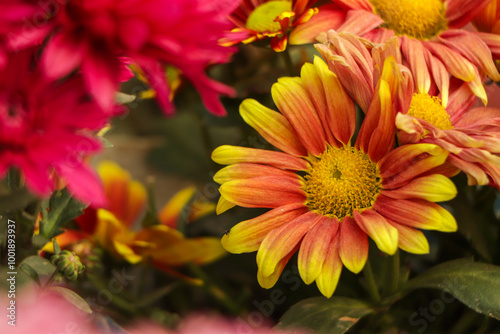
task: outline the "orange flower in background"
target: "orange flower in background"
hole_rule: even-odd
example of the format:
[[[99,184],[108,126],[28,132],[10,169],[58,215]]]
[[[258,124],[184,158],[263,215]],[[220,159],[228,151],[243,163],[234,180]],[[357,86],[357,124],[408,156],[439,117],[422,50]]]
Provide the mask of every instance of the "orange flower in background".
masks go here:
[[[317,0],[243,0],[239,7],[234,11],[230,18],[236,27],[227,36],[221,40],[222,45],[229,46],[241,43],[248,44],[262,39],[271,38],[271,46],[277,53],[285,50],[288,43],[293,44],[303,44],[315,42],[315,37],[321,32],[330,29],[331,22],[343,20],[343,15],[337,10],[333,10],[332,6],[312,7]]]
[[[101,162],[98,167],[98,171],[103,181],[109,204],[107,209],[87,209],[84,214],[76,219],[81,230],[68,230],[56,238],[61,248],[65,248],[83,240],[91,240],[112,254],[133,264],[143,261],[150,261],[159,268],[171,273],[170,266],[180,266],[191,262],[201,264],[213,261],[225,254],[218,238],[210,237],[187,238],[177,229],[177,222],[182,214],[186,214],[186,220],[198,219],[215,211],[215,204],[195,199],[195,188],[191,187],[183,190],[176,194],[160,211],[157,218],[161,224],[145,227],[137,231],[132,230],[132,226],[138,221],[145,208],[146,200],[146,191],[140,183],[132,180],[129,174],[113,162]],[[47,245],[45,250],[51,250],[51,245]]]
[[[500,8],[498,0],[491,0],[488,5],[481,10],[472,20],[473,25],[481,32],[490,32],[496,34],[500,34]]]
[[[441,92],[443,105],[446,107],[448,101],[449,79],[450,75],[467,83],[469,88],[486,104],[487,98],[482,82],[485,74],[495,81],[500,81],[500,76],[493,61],[493,54],[498,56],[500,49],[500,39],[495,39],[493,35],[468,31],[461,28],[471,21],[476,14],[487,5],[489,1],[479,0],[415,0],[411,1],[399,0],[357,0],[353,1],[341,0],[331,0],[341,8],[346,15],[345,21],[333,29],[344,32],[350,32],[376,43],[382,43],[394,36],[398,38],[404,64],[408,66],[412,73],[419,92],[426,92],[433,85]],[[327,36],[323,36],[323,42]]]
[[[271,208],[268,212],[258,217],[237,224],[222,239],[223,246],[232,253],[257,252],[258,280],[264,288],[271,288],[275,284],[289,259],[298,250],[299,273],[306,284],[316,283],[321,293],[328,297],[334,293],[343,265],[356,274],[363,269],[368,255],[368,236],[373,239],[379,249],[388,254],[394,254],[398,247],[409,252],[420,254],[429,252],[429,244],[420,229],[430,229],[451,232],[457,229],[455,220],[449,212],[433,202],[447,201],[455,196],[456,188],[448,178],[440,174],[435,174],[431,171],[445,162],[448,153],[438,146],[431,144],[405,145],[395,149],[395,127],[393,101],[401,85],[402,76],[393,74],[399,71],[393,58],[386,60],[373,97],[354,144],[352,142],[356,121],[355,102],[348,96],[337,77],[320,58],[315,58],[314,63],[302,66],[301,77],[284,77],[272,86],[272,97],[281,113],[276,112],[251,99],[245,100],[239,109],[243,119],[281,152],[225,145],[216,149],[211,156],[215,162],[227,165],[213,177],[220,185],[221,199],[218,206],[218,214],[235,205],[252,208]]]

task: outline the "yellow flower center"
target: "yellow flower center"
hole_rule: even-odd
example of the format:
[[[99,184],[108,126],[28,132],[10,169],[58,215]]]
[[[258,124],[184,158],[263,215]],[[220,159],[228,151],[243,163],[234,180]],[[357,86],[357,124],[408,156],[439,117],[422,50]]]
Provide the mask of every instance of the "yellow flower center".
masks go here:
[[[436,127],[442,130],[446,130],[453,129],[453,126],[450,120],[450,118],[444,107],[443,107],[440,99],[436,96],[432,97],[425,93],[415,93],[412,98],[408,112],[408,115],[422,119],[432,124]]]
[[[382,26],[394,31],[397,36],[406,35],[421,40],[426,40],[435,36],[447,27],[444,4],[442,0],[371,0],[375,13],[379,15],[386,23]]]
[[[376,164],[371,161],[367,155],[351,147],[346,147],[342,148],[329,148],[313,162],[305,177],[306,180],[304,189],[307,194],[307,206],[322,215],[341,219],[347,216],[352,216],[355,209],[361,211],[364,209],[370,208],[374,202],[376,197],[380,190],[382,182]]]
[[[264,3],[255,8],[249,16],[246,23],[246,28],[259,32],[277,32],[281,29],[279,22],[274,22],[277,16],[284,12],[291,11],[292,7],[290,1],[271,1]]]

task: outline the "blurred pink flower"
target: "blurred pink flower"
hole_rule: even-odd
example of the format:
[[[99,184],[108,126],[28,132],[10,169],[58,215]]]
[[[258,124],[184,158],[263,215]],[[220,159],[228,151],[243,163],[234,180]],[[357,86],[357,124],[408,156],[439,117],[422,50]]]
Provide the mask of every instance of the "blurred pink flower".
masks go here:
[[[239,3],[238,1],[218,0],[207,1],[199,0],[111,0],[91,1],[81,0],[59,1],[51,6],[41,6],[42,1],[25,5],[24,0],[8,0],[7,5],[0,5],[0,18],[8,18],[10,22],[0,23],[0,43],[6,33],[11,44],[27,43],[32,45],[40,42],[40,34],[44,32],[49,39],[42,55],[42,62],[46,75],[53,79],[61,78],[79,68],[83,73],[87,87],[98,103],[104,110],[110,110],[122,76],[120,56],[130,57],[143,71],[150,84],[156,90],[158,103],[170,115],[173,111],[173,106],[169,98],[170,88],[165,76],[165,66],[169,64],[179,68],[185,77],[189,79],[200,93],[207,108],[216,115],[225,115],[225,110],[219,100],[219,94],[231,95],[235,92],[231,88],[209,78],[205,73],[206,67],[212,64],[227,62],[234,49],[221,46],[218,41],[231,26],[227,17]],[[24,26],[10,34],[3,26],[16,28],[21,22],[25,22]],[[42,23],[37,17],[41,14],[47,15]],[[34,29],[26,29],[29,24],[33,25]]]
[[[92,327],[87,314],[80,310],[70,303],[59,294],[51,292],[40,295],[25,293],[21,295],[17,294],[15,299],[7,299],[2,296],[3,300],[0,300],[2,308],[7,313],[7,317],[4,316],[0,324],[0,333],[32,334],[37,333],[76,333],[95,334],[100,333]],[[14,304],[10,304],[13,300]]]
[[[42,75],[41,70],[35,67],[33,60],[37,51],[25,50],[15,53],[7,54],[6,65],[0,72],[0,178],[4,177],[9,167],[17,167],[21,172],[29,189],[39,195],[46,196],[56,187],[55,180],[60,177],[66,184],[71,193],[80,200],[97,205],[104,205],[106,201],[102,186],[96,174],[85,161],[85,157],[101,149],[101,142],[92,134],[107,124],[109,114],[105,113],[93,102],[89,100],[82,78],[77,75],[63,82],[48,80]]]

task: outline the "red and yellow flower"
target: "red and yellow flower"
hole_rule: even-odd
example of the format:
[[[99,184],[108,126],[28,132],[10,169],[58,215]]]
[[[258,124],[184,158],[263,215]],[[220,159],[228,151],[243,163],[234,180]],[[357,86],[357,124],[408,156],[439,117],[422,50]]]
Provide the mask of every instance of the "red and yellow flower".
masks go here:
[[[275,51],[280,52],[285,50],[288,43],[293,44],[303,44],[315,42],[315,38],[320,32],[328,30],[332,21],[339,21],[343,18],[341,13],[337,10],[333,10],[332,6],[312,7],[317,0],[244,0],[240,5],[233,13],[230,18],[236,27],[227,36],[221,40],[222,45],[229,46],[241,43],[248,44],[262,39],[271,38],[271,46]]]
[[[467,83],[470,89],[486,104],[487,98],[482,81],[485,74],[495,81],[500,80],[500,76],[493,61],[493,54],[500,52],[500,40],[494,35],[467,31],[461,28],[471,21],[478,12],[487,5],[489,1],[477,0],[415,0],[411,1],[399,0],[332,0],[335,4],[339,5],[346,14],[345,20],[341,25],[331,27],[337,31],[350,32],[376,43],[382,43],[394,36],[398,38],[403,61],[413,73],[415,84],[420,92],[424,92],[434,85],[442,95],[442,102],[446,108],[448,99],[449,75]]]
[[[61,248],[66,248],[85,240],[89,240],[97,244],[118,258],[123,259],[133,264],[143,261],[151,261],[153,265],[165,271],[175,274],[170,268],[190,263],[204,264],[215,260],[225,254],[218,238],[210,237],[187,238],[177,229],[177,223],[187,205],[186,220],[197,219],[215,211],[214,204],[192,199],[195,194],[195,188],[191,187],[183,190],[176,194],[162,209],[158,215],[159,224],[143,228],[137,231],[132,230],[132,225],[137,222],[145,208],[146,198],[146,191],[141,183],[132,180],[129,174],[115,163],[111,162],[102,162],[98,167],[98,171],[103,181],[109,204],[107,209],[87,209],[84,215],[80,216],[77,220],[80,230],[73,230],[69,229],[57,237],[57,241]],[[51,245],[47,245],[46,250],[51,250]]]
[[[356,124],[355,100],[351,99],[334,73],[330,71],[324,62],[317,57],[313,63],[302,66],[301,77],[284,77],[272,86],[272,97],[281,113],[272,110],[251,99],[244,100],[240,108],[241,117],[281,152],[223,145],[213,152],[213,160],[226,166],[213,177],[220,185],[221,198],[217,208],[218,214],[236,205],[252,208],[271,208],[268,212],[258,217],[237,224],[222,239],[223,246],[232,253],[257,252],[258,280],[263,287],[270,288],[275,284],[289,259],[298,250],[299,273],[306,284],[314,282],[325,296],[330,297],[335,290],[343,265],[356,274],[364,268],[368,254],[368,236],[373,239],[379,249],[388,254],[394,254],[398,248],[417,254],[429,252],[429,244],[420,229],[430,229],[448,232],[455,231],[457,227],[452,215],[436,203],[454,198],[457,189],[446,176],[433,172],[446,161],[449,152],[436,145],[426,143],[395,147],[395,97],[406,83],[393,57],[386,60],[371,102],[354,144],[352,143]]]

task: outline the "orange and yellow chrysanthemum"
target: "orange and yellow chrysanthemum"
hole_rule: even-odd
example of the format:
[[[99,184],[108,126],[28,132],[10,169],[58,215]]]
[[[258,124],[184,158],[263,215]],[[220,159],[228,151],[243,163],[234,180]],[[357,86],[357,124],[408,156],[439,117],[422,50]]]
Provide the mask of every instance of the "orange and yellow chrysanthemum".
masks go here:
[[[214,176],[215,181],[221,184],[218,214],[236,205],[252,208],[271,208],[268,212],[258,217],[237,224],[222,239],[223,246],[232,253],[257,252],[258,282],[267,289],[275,284],[289,259],[298,249],[298,265],[300,274],[305,283],[309,284],[315,281],[320,291],[328,297],[334,293],[343,265],[356,274],[364,268],[368,254],[368,236],[374,241],[379,249],[388,254],[394,254],[398,248],[417,254],[429,252],[429,244],[420,229],[430,229],[449,232],[457,229],[455,220],[451,214],[436,203],[454,198],[457,189],[448,178],[432,171],[445,162],[448,153],[437,145],[429,144],[407,145],[395,148],[395,123],[394,100],[405,81],[402,75],[393,75],[399,70],[393,58],[386,59],[376,90],[354,144],[352,142],[356,124],[355,100],[351,99],[336,76],[321,59],[315,57],[314,64],[306,64],[302,67],[301,76],[280,78],[272,87],[272,96],[280,112],[276,112],[251,99],[244,100],[240,108],[241,117],[281,152],[223,145],[213,152],[213,160],[226,166]]]
[[[129,173],[122,169],[115,163],[106,161],[99,164],[98,169],[99,174],[102,179],[108,200],[108,207],[104,209],[98,209],[88,208],[83,215],[77,218],[78,230],[68,229],[56,239],[61,248],[66,248],[84,240],[88,240],[97,244],[118,258],[123,259],[133,264],[143,261],[149,261],[157,267],[170,273],[176,273],[168,268],[186,264],[191,262],[201,264],[210,262],[225,254],[218,238],[210,237],[186,238],[181,232],[176,229],[181,214],[186,214],[187,221],[200,218],[215,210],[213,203],[192,201],[195,191],[194,187],[186,188],[175,195],[160,211],[158,215],[159,224],[141,228],[137,231],[132,229],[132,225],[137,222],[145,208],[146,200],[146,191],[141,183],[131,180]],[[184,208],[190,203],[189,212],[183,212]],[[51,250],[51,245],[47,245],[46,250]]]
[[[425,93],[434,85],[442,95],[442,103],[446,107],[448,100],[450,75],[467,83],[472,92],[486,103],[488,98],[481,82],[485,74],[495,81],[500,81],[500,76],[494,64],[492,52],[498,56],[500,49],[500,41],[490,34],[473,32],[462,29],[489,2],[481,0],[335,0],[331,1],[341,7],[346,16],[342,24],[330,26],[335,30],[343,32],[351,32],[372,42],[382,43],[394,36],[398,38],[404,64],[411,70],[419,93]],[[322,42],[327,37],[323,35]]]
[[[222,45],[229,46],[241,43],[248,44],[262,39],[271,38],[271,46],[275,51],[280,52],[285,50],[288,43],[293,44],[300,44],[311,43],[315,41],[315,37],[322,31],[327,30],[330,24],[341,19],[338,10],[334,11],[326,6],[320,16],[316,14],[322,10],[316,7],[312,7],[317,0],[243,0],[239,7],[234,11],[230,18],[236,27],[227,36],[221,40]],[[318,19],[313,19],[316,15]]]
[[[445,107],[435,87],[423,92],[419,90],[409,69],[401,65],[402,60],[397,38],[392,38],[383,44],[375,44],[369,43],[349,33],[337,33],[331,30],[328,43],[316,46],[327,61],[330,68],[338,74],[339,79],[345,86],[350,95],[360,102],[361,108],[366,111],[375,93],[376,86],[374,84],[386,57],[392,56],[396,59],[402,75],[406,78],[402,87],[402,94],[396,95],[397,127],[404,132],[399,133],[400,144],[417,143],[432,143],[440,146],[450,153],[447,162],[466,173],[469,179],[469,184],[489,184],[500,187],[500,159],[497,155],[500,151],[500,109],[490,108],[477,108],[471,110],[476,98],[465,83],[455,79],[449,89],[447,107]],[[452,174],[459,171],[449,168],[447,173]]]

